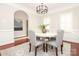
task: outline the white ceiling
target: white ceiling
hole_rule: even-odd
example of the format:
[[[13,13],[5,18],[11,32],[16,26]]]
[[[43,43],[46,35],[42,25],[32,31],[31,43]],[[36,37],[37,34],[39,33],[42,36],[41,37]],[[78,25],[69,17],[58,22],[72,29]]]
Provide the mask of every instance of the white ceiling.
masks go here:
[[[48,11],[49,13],[61,10],[70,8],[74,7],[79,6],[79,4],[75,3],[77,4],[67,3],[61,3],[63,4],[59,3],[46,3],[44,4],[48,6]],[[18,5],[26,8],[29,9],[29,12],[30,10],[35,12],[36,5],[37,6],[41,3],[18,3],[20,4],[16,4]]]

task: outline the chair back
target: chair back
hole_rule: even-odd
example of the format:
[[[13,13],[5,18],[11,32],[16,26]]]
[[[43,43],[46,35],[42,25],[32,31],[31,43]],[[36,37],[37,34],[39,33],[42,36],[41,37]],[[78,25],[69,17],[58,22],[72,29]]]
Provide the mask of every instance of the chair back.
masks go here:
[[[31,30],[28,31],[28,36],[30,40],[31,45],[35,45],[36,37],[35,32]]]
[[[63,30],[59,30],[57,31],[56,42],[57,47],[58,46],[62,45],[63,42],[64,32]]]

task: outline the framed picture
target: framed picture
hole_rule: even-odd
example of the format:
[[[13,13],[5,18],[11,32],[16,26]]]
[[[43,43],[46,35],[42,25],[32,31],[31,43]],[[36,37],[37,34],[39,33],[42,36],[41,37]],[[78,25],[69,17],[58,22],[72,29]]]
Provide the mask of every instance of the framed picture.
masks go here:
[[[23,29],[23,24],[22,20],[18,19],[14,19],[14,31],[22,31]]]

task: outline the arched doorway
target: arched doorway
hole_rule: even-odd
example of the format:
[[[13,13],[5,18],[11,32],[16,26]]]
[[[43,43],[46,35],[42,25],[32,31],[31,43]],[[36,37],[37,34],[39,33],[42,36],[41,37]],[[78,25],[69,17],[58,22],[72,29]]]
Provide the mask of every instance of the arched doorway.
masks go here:
[[[19,10],[15,12],[14,15],[14,37],[17,38],[24,36],[28,36],[28,17],[27,13],[23,12],[25,11]]]

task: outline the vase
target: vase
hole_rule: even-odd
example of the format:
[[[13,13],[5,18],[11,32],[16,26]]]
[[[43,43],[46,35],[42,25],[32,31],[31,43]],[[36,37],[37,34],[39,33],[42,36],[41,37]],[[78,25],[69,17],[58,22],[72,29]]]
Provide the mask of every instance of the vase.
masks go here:
[[[42,29],[42,33],[46,33],[46,29]]]

